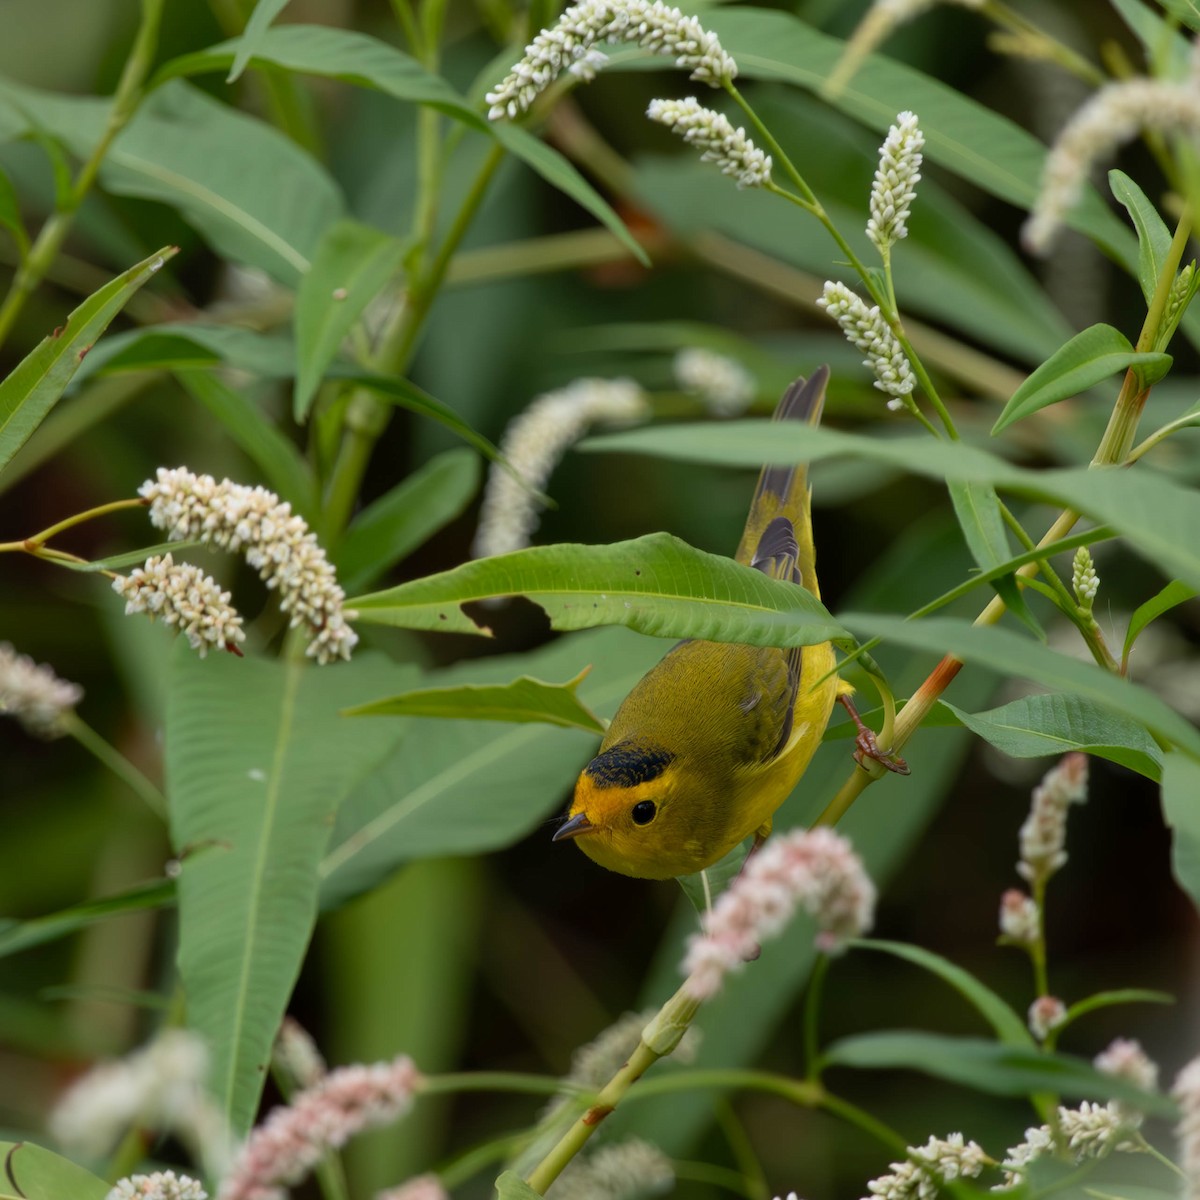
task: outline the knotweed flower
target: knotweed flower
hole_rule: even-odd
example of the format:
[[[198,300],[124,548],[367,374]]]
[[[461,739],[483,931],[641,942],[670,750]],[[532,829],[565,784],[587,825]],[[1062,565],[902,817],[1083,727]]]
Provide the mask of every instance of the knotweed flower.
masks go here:
[[[668,127],[686,142],[701,149],[701,161],[715,163],[722,173],[735,179],[738,188],[759,187],[770,181],[772,159],[756,146],[741,127],[735,128],[723,114],[702,106],[693,96],[680,100],[655,99],[646,111],[649,118]]]
[[[340,1147],[359,1132],[391,1123],[407,1112],[422,1078],[407,1055],[388,1063],[349,1066],[333,1070],[314,1086],[298,1094],[289,1106],[275,1108],[252,1133],[236,1158],[218,1193],[218,1200],[280,1200],[284,1188],[304,1178],[331,1149]]]
[[[225,1150],[225,1124],[204,1086],[208,1070],[208,1053],[202,1040],[193,1033],[168,1029],[147,1045],[118,1060],[101,1063],[77,1080],[65,1093],[49,1116],[49,1130],[67,1152],[95,1161],[108,1155],[121,1137],[134,1125],[174,1134],[211,1164],[221,1163]]]
[[[1077,1108],[1058,1107],[1057,1114],[1059,1143],[1072,1163],[1078,1165],[1086,1160],[1102,1158],[1114,1151],[1125,1152],[1139,1150],[1139,1143],[1132,1137],[1141,1121],[1141,1114],[1127,1113],[1113,1101],[1105,1105],[1085,1101]],[[1005,1187],[1011,1187],[1020,1182],[1029,1164],[1035,1160],[1056,1153],[1055,1133],[1048,1124],[1026,1130],[1024,1141],[1009,1149],[1001,1166],[1005,1173]]]
[[[773,839],[748,861],[742,872],[702,918],[702,932],[691,936],[682,970],[689,976],[686,988],[697,999],[705,999],[718,991],[726,974],[741,967],[746,960],[755,956],[759,941],[779,933],[799,907],[814,918],[818,926],[817,947],[826,952],[836,952],[844,940],[862,934],[872,923],[876,890],[848,841],[828,828],[809,831],[797,830]]]
[[[552,1200],[634,1200],[671,1191],[675,1183],[674,1171],[670,1160],[656,1147],[641,1139],[630,1138],[620,1142],[606,1146],[581,1159],[574,1160],[553,1185]]]
[[[867,1183],[871,1196],[886,1200],[925,1200],[936,1195],[942,1184],[960,1178],[977,1177],[991,1161],[979,1145],[973,1141],[965,1142],[962,1133],[953,1133],[946,1139],[930,1138],[924,1146],[908,1147],[908,1160],[890,1164],[892,1172]]]
[[[64,719],[83,698],[83,689],[78,685],[57,677],[50,666],[37,664],[30,657],[20,654],[8,643],[0,642],[0,713],[14,717],[28,733],[45,739],[63,735]]]
[[[1066,1007],[1060,998],[1048,995],[1043,995],[1034,1000],[1028,1011],[1027,1021],[1030,1031],[1040,1040],[1045,1040],[1051,1031],[1061,1026],[1066,1016]]]
[[[200,541],[243,556],[268,585],[280,593],[280,608],[289,615],[292,627],[303,625],[313,635],[306,652],[323,664],[339,658],[348,658],[359,637],[346,622],[357,614],[343,609],[345,596],[332,566],[305,521],[271,491],[195,474],[183,468],[158,470],[156,479],[144,483],[138,492],[150,502],[150,520],[157,528],[165,530],[172,541]]]
[[[426,1174],[411,1179],[398,1186],[378,1193],[375,1200],[450,1200],[450,1193],[446,1191],[438,1177],[432,1174]]]
[[[1065,755],[1058,765],[1050,770],[1033,793],[1030,813],[1019,831],[1020,847],[1020,861],[1017,865],[1017,872],[1030,883],[1043,884],[1067,862],[1065,843],[1067,814],[1069,805],[1086,802],[1088,769],[1086,756],[1080,753]]]
[[[1076,551],[1073,560],[1072,586],[1076,601],[1085,612],[1091,612],[1093,602],[1098,591],[1099,581],[1092,557],[1087,547],[1081,546]]]
[[[1080,197],[1092,166],[1144,130],[1181,133],[1195,139],[1200,138],[1200,89],[1194,80],[1184,84],[1137,78],[1104,86],[1079,108],[1060,133],[1046,159],[1038,197],[1022,232],[1022,240],[1029,252],[1043,254],[1049,250],[1057,230]]]
[[[272,1064],[275,1069],[280,1070],[293,1086],[303,1089],[314,1085],[327,1075],[327,1065],[315,1042],[305,1029],[293,1017],[285,1016],[272,1049]]]
[[[899,400],[913,392],[916,381],[909,362],[898,340],[883,318],[878,306],[869,307],[857,294],[840,282],[827,281],[824,286],[823,297],[816,302],[838,323],[848,340],[868,356],[862,361],[876,376],[875,387]]]
[[[1040,913],[1037,903],[1029,896],[1017,889],[1009,889],[1002,896],[999,923],[1002,937],[1010,943],[1026,946],[1034,944],[1038,939],[1040,931]]]
[[[1180,1110],[1180,1121],[1176,1128],[1179,1151],[1179,1164],[1188,1181],[1185,1192],[1186,1200],[1200,1200],[1200,1056],[1188,1063],[1180,1072],[1172,1089],[1172,1096],[1178,1103]]]
[[[177,1175],[172,1171],[168,1170],[147,1175],[135,1175],[119,1180],[109,1192],[106,1200],[207,1200],[207,1194],[198,1182],[185,1175]]]
[[[631,380],[580,379],[562,389],[543,394],[509,424],[500,448],[517,477],[497,464],[491,466],[472,554],[479,559],[525,547],[537,526],[540,503],[535,493],[542,491],[553,470],[569,447],[581,438],[594,423],[621,424],[641,420],[650,412],[640,388]]]
[[[541,31],[526,48],[524,56],[498,86],[486,95],[490,119],[514,118],[528,109],[547,87],[565,70],[588,83],[608,59],[597,47],[598,43],[632,42],[659,55],[674,58],[677,67],[689,71],[693,80],[717,87],[737,77],[737,66],[713,34],[705,30],[698,20],[658,0],[582,0],[566,9],[553,27]]]
[[[898,115],[881,148],[879,165],[876,172],[870,198],[870,215],[866,231],[869,238],[882,253],[886,254],[894,243],[907,235],[907,220],[918,182],[921,178],[922,149],[925,141],[915,114],[905,110]]]
[[[703,347],[689,347],[679,351],[674,360],[673,368],[676,381],[683,390],[698,396],[713,414],[720,416],[733,416],[744,412],[752,401],[756,391],[754,378],[739,362]]]
[[[152,620],[161,618],[165,624],[179,629],[203,658],[211,647],[238,653],[237,646],[245,640],[241,615],[230,605],[230,594],[197,567],[187,563],[176,564],[169,553],[164,556],[153,556],[128,576],[116,576],[111,587],[126,600],[125,614],[146,612]]]

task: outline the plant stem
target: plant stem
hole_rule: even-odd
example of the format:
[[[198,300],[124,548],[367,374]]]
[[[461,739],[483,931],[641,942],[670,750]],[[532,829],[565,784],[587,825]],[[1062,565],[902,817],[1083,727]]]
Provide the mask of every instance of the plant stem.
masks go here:
[[[425,1077],[420,1088],[421,1093],[430,1095],[477,1091],[493,1091],[550,1095],[564,1094],[590,1097],[594,1094],[589,1090],[557,1077],[498,1071],[484,1072],[469,1072],[447,1073]]]
[[[166,822],[168,815],[167,802],[162,792],[128,759],[73,712],[69,712],[63,715],[62,726],[66,733],[91,754],[134,792],[160,820]]]
[[[17,270],[0,309],[0,345],[5,341],[26,301],[42,280],[57,256],[72,226],[77,212],[90,190],[111,144],[133,115],[143,96],[142,85],[153,64],[165,0],[142,0],[142,13],[140,25],[115,93],[104,131],[91,153],[79,169],[66,202],[44,223],[25,260]]]
[[[820,1003],[829,966],[829,957],[825,954],[818,954],[809,979],[803,1015],[804,1060],[806,1065],[807,1078],[816,1083],[819,1064],[819,1029]]]
[[[906,1139],[870,1114],[850,1102],[829,1093],[824,1093],[820,1105],[825,1110],[855,1125],[890,1149],[906,1154],[907,1148]]]

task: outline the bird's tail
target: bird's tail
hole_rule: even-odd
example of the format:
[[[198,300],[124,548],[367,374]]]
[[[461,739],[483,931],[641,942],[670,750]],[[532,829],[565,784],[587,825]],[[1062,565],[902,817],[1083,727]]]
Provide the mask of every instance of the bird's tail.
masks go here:
[[[736,556],[738,561],[758,567],[771,576],[794,579],[819,598],[811,524],[810,491],[805,463],[789,466],[763,466]],[[830,372],[828,366],[820,366],[807,381],[799,378],[787,388],[773,416],[774,421],[803,421],[815,426],[820,422]]]

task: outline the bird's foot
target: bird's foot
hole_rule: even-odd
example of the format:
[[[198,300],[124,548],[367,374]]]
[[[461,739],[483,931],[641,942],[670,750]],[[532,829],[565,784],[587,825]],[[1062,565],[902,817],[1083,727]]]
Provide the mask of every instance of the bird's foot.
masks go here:
[[[874,761],[893,773],[904,775],[910,775],[910,768],[904,759],[898,756],[894,750],[880,748],[874,732],[863,722],[849,696],[839,696],[838,700],[844,706],[856,728],[856,747],[853,756],[857,764],[866,770],[866,760]]]

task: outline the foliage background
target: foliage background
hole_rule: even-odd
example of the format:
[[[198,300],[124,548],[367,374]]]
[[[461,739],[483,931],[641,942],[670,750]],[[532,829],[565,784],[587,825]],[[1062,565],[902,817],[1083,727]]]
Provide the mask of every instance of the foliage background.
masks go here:
[[[548,838],[548,824],[496,854],[413,862],[375,892],[322,919],[292,1007],[335,1063],[410,1053],[422,1067],[564,1071],[572,1050],[624,1011],[660,997],[677,960],[685,909],[676,887],[610,876]],[[759,350],[762,413],[787,377],[829,360],[836,370],[828,418],[834,425],[878,418],[883,403],[828,322],[694,255],[669,235],[652,271],[623,262],[452,288],[437,302],[412,377],[493,440],[533,395],[583,374],[632,375],[668,388],[672,321],[732,331]],[[915,775],[874,787],[850,817],[848,833],[880,849],[889,866],[877,934],[934,948],[970,968],[1023,1010],[1028,972],[1020,954],[994,947],[999,894],[1013,882],[1017,830],[1042,764],[1003,760],[957,730],[923,730],[907,752]],[[1072,818],[1069,866],[1053,887],[1048,922],[1059,994],[1135,985],[1176,993],[1175,1009],[1108,1010],[1073,1032],[1065,1048],[1088,1055],[1131,1027],[1169,1072],[1200,1045],[1196,916],[1173,880],[1154,788],[1127,770],[1093,759],[1091,801]],[[0,981],[0,1135],[37,1134],[53,1098],[83,1065],[138,1043],[157,1017],[132,994],[162,990],[175,952],[171,914],[136,913],[7,960]],[[72,742],[37,743],[0,722],[0,913],[26,919],[157,876],[170,852],[160,825]],[[86,687],[83,715],[153,777],[161,773],[160,716],[169,641],[163,630],[123,619],[107,587],[25,559],[0,570],[0,636]],[[0,483],[0,541],[132,491],[161,464],[255,481],[255,470],[171,376],[158,374],[113,400],[111,415]],[[814,469],[818,556],[829,608],[905,610],[959,580],[971,563],[938,487],[888,473],[823,464]],[[733,549],[752,484],[750,474],[640,458],[574,453],[557,473],[539,541],[608,542],[663,528],[715,553]],[[77,290],[172,241],[184,248],[163,284],[127,313],[123,326],[240,300],[230,270],[168,206],[102,193],[87,204],[70,244],[66,276],[35,294],[5,352],[7,369],[73,306]],[[311,79],[300,83],[307,133],[357,218],[401,235],[411,212],[412,110],[371,92]],[[612,73],[575,96],[587,119],[636,165],[647,191],[685,235],[717,217],[728,236],[761,246],[765,207],[676,155],[665,134],[640,118],[648,98],[683,85],[681,76]],[[743,1126],[774,1190],[853,1198],[889,1157],[856,1131],[766,1097],[739,1098],[669,1148],[683,1157],[730,1163],[730,1129]],[[5,0],[0,75],[57,91],[110,94],[136,24],[135,5],[121,0]],[[969,15],[945,9],[898,33],[887,50],[1048,137],[1080,96],[1049,71],[993,55]],[[973,1016],[933,980],[879,955],[852,954],[834,967],[826,1012],[827,1037],[888,1025],[974,1033]],[[365,1138],[347,1155],[353,1181],[366,1195],[536,1111],[534,1100],[474,1096],[426,1103],[399,1131]],[[1013,1144],[1029,1119],[1025,1109],[903,1074],[842,1074],[843,1091],[913,1139],[959,1127],[991,1148]],[[810,98],[759,84],[754,99],[788,137],[820,194],[863,208],[878,139]],[[1104,319],[1131,333],[1140,322],[1137,289],[1074,234],[1040,272],[1065,329]],[[589,217],[510,160],[468,238],[472,249],[593,226]],[[497,641],[373,632],[367,638],[431,667],[470,657],[527,650],[548,640],[541,614],[519,603],[495,615]],[[943,195],[940,232],[989,229],[1012,247],[1021,213],[928,165],[913,230],[933,221],[934,183]],[[1200,702],[1194,659],[1200,613],[1194,601],[1176,612],[1156,651],[1146,642],[1138,677],[1196,716]],[[755,1033],[751,1058],[784,1072],[800,1067],[798,1010],[771,1004],[765,973],[731,998]],[[399,412],[373,457],[365,500],[457,443],[443,428]],[[1022,449],[1032,462],[1055,463],[1094,445],[1107,408],[1084,400],[1042,415]],[[221,40],[221,4],[172,0],[160,60]],[[1115,15],[1085,1],[1041,6],[1066,39],[1137,48]],[[466,4],[452,8],[445,74],[463,87],[496,51]],[[475,502],[391,574],[397,582],[462,562],[474,527]],[[386,4],[294,0],[286,17],[396,36]],[[34,220],[50,195],[47,162],[30,143],[8,143],[0,153]],[[1143,564],[1122,552],[1099,558],[1105,605],[1128,610],[1151,593]],[[990,343],[975,328],[965,340],[988,355],[1002,389],[1063,339],[1049,330],[1042,346]],[[826,744],[783,821],[801,821],[847,768],[846,742]],[[137,514],[81,530],[72,548],[93,557],[145,542]],[[864,6],[800,0],[794,10],[820,28],[845,36]],[[196,86],[254,113],[265,110],[261,75],[230,89],[208,74]],[[971,669],[947,698],[971,710],[996,704],[998,681]],[[883,658],[903,695],[932,664],[895,650]],[[994,402],[963,388],[963,425],[984,431],[997,411]],[[1165,394],[1194,397],[1194,355],[1183,350]],[[285,382],[255,391],[289,430]],[[1171,468],[1193,483],[1199,474],[1192,442],[1183,442]],[[649,352],[600,329],[641,323]],[[591,743],[548,728],[527,749],[572,737],[582,766]],[[674,1114],[644,1112],[648,1128],[669,1136]],[[547,822],[567,801],[560,785],[544,795]],[[784,216],[768,236],[808,237]],[[705,1198],[716,1190],[685,1182],[677,1194]],[[120,377],[84,386],[120,393]],[[273,320],[286,330],[287,298]]]

